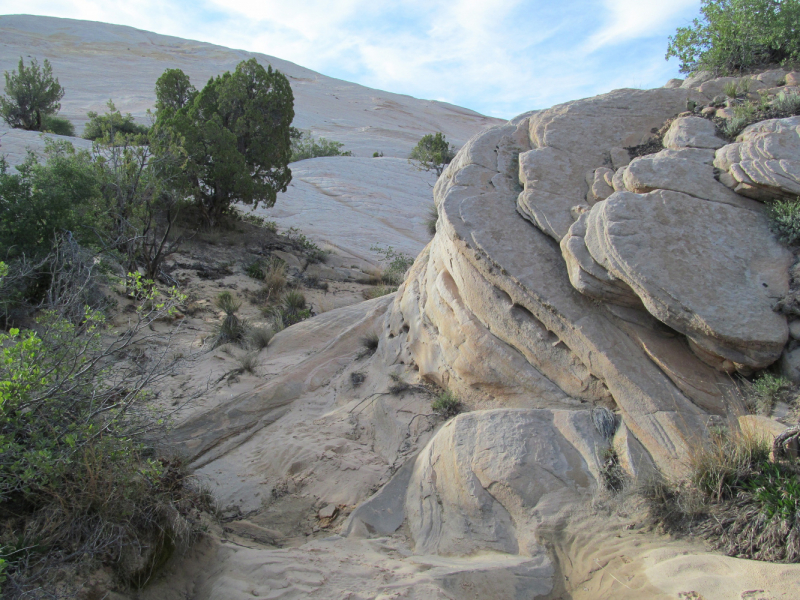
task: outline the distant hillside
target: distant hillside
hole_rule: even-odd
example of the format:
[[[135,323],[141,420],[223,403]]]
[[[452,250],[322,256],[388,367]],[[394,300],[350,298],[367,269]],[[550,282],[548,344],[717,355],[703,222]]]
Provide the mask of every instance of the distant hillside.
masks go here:
[[[122,112],[131,112],[140,122],[147,122],[146,111],[154,105],[154,82],[165,69],[177,67],[185,71],[199,89],[211,77],[234,68],[240,61],[255,57],[263,64],[270,64],[289,77],[295,96],[295,126],[342,142],[358,156],[371,156],[374,151],[381,151],[387,156],[406,157],[421,135],[440,130],[459,147],[478,131],[501,122],[463,108],[440,102],[423,100],[368,88],[325,76],[287,61],[270,56],[157,34],[128,27],[95,22],[26,15],[0,16],[0,72],[16,68],[20,56],[48,59],[66,92],[60,115],[73,121],[80,133],[89,110],[101,111],[110,97]]]

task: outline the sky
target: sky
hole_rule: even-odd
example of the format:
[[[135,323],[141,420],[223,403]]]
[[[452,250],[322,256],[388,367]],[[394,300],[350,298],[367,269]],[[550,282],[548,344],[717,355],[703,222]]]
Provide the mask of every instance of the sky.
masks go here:
[[[376,88],[421,98],[446,101],[495,117],[510,118],[523,112],[624,87],[657,88],[679,74],[677,59],[664,60],[669,35],[699,15],[700,0],[199,0],[25,0],[0,0],[0,14],[33,14],[107,22],[272,55],[330,76]]]

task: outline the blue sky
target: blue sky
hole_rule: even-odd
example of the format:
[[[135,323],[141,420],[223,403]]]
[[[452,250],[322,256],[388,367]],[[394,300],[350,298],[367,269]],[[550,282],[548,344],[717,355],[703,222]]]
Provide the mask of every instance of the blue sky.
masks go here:
[[[522,112],[623,87],[657,87],[678,74],[677,60],[664,61],[668,35],[697,16],[701,0],[197,0],[192,2],[173,0],[44,0],[0,0],[0,14],[25,13],[103,21],[277,56],[325,74],[372,87],[424,98],[448,101],[488,115],[509,118]]]

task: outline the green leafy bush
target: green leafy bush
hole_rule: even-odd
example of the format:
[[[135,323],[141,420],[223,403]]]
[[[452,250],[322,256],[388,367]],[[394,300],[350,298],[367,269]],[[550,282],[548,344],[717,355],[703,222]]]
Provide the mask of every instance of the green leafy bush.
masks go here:
[[[409,160],[417,162],[420,169],[430,171],[435,171],[439,177],[448,163],[449,164],[455,156],[455,150],[452,145],[448,143],[443,133],[439,132],[435,134],[430,134],[423,136],[414,148],[409,156]]]
[[[771,229],[781,242],[788,245],[797,245],[800,240],[800,197],[796,200],[777,200],[769,203],[767,213]]]
[[[800,37],[797,32],[800,21],[800,0],[702,0],[701,17],[693,21],[692,25],[678,28],[674,36],[670,36],[666,58],[677,57],[680,61],[680,70],[685,74],[707,69],[717,73],[731,73],[765,65],[800,60]]]
[[[146,126],[137,124],[130,113],[123,115],[117,110],[113,102],[110,99],[107,104],[107,110],[105,114],[101,114],[91,111],[87,113],[89,120],[84,129],[82,138],[90,140],[101,140],[106,137],[123,136],[141,136],[140,141],[146,143],[146,136],[149,130]]]
[[[352,151],[341,151],[345,144],[322,137],[315,140],[311,135],[302,133],[298,137],[292,140],[292,150],[290,163],[318,157],[345,156],[352,156]]]
[[[451,418],[462,412],[463,406],[459,399],[450,391],[448,390],[443,392],[432,402],[431,407],[433,411],[445,419]]]
[[[93,238],[93,226],[98,225],[103,214],[100,189],[100,180],[90,153],[75,150],[69,142],[46,140],[45,154],[48,161],[42,165],[32,153],[17,169],[17,173],[12,173],[4,161],[0,160],[0,245],[10,258],[24,254],[31,255],[49,251],[52,242],[57,232],[70,231],[77,240],[88,240]]]
[[[152,384],[170,371],[164,356],[148,365],[126,363],[123,358],[136,347],[136,341],[155,321],[171,315],[183,297],[173,291],[164,296],[138,275],[131,275],[130,288],[139,301],[129,329],[109,344],[100,339],[105,318],[97,311],[87,310],[82,321],[74,324],[53,310],[40,315],[35,331],[14,329],[0,335],[0,560],[4,561],[7,583],[17,596],[36,591],[35,597],[49,597],[62,567],[75,560],[113,566],[122,584],[141,584],[172,549],[188,540],[198,531],[191,515],[202,502],[200,493],[187,482],[185,471],[178,462],[157,458],[149,442],[163,426],[162,415],[146,407]]]
[[[51,115],[47,115],[44,119],[42,131],[59,135],[71,137],[75,137],[75,129],[72,123],[67,119]]]
[[[381,281],[384,285],[391,286],[399,286],[403,281],[407,271],[414,261],[412,257],[404,253],[397,251],[391,246],[384,248],[376,245],[369,248],[373,251],[383,256],[382,262],[387,263],[381,274]]]
[[[745,400],[748,407],[753,413],[769,416],[777,402],[784,399],[792,387],[792,383],[788,379],[767,372],[763,372],[751,382],[745,383]]]

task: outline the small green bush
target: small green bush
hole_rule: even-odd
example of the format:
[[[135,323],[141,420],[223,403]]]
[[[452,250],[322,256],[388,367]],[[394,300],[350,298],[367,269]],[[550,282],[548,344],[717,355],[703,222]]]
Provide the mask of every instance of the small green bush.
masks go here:
[[[307,259],[310,263],[314,263],[325,262],[327,255],[319,246],[302,233],[296,227],[291,227],[283,234],[292,242],[306,255]]]
[[[439,216],[438,211],[435,205],[429,207],[428,212],[426,220],[426,228],[430,236],[434,236],[437,231],[437,225]]]
[[[399,286],[403,281],[407,271],[414,261],[412,257],[404,253],[397,251],[391,246],[384,248],[376,245],[369,248],[383,257],[382,261],[389,264],[383,269],[381,276],[382,283],[387,286]]]
[[[746,384],[745,395],[745,402],[753,413],[769,416],[777,402],[785,398],[792,387],[791,382],[786,378],[765,372],[754,379],[753,381]]]
[[[421,170],[432,171],[436,173],[437,177],[441,175],[444,169],[452,160],[455,156],[455,149],[446,139],[443,133],[439,132],[438,133],[425,135],[420,140],[409,155],[409,161],[415,161]]]
[[[52,133],[57,135],[73,137],[75,136],[75,129],[73,124],[68,119],[50,115],[43,118],[43,131],[45,132]]]
[[[277,325],[276,331],[295,324],[310,317],[311,312],[307,305],[305,296],[300,292],[296,290],[289,290],[283,296],[280,302],[276,305],[265,309],[265,314],[273,319]]]
[[[732,73],[765,65],[789,62],[800,59],[800,38],[797,34],[800,17],[800,0],[702,0],[700,19],[694,19],[692,25],[678,28],[674,36],[670,36],[666,58],[677,57],[680,61],[680,70],[685,74],[707,69],[717,73]]]
[[[85,126],[82,137],[89,140],[100,140],[105,137],[122,136],[132,138],[136,136],[146,136],[149,131],[148,127],[135,123],[133,116],[129,113],[123,115],[116,108],[113,102],[110,99],[107,104],[107,110],[105,114],[101,114],[91,111],[87,113],[89,120]]]
[[[236,313],[241,306],[241,301],[228,291],[223,291],[214,300],[214,305],[225,313],[222,323],[219,325],[215,342],[215,347],[226,343],[239,343],[243,341],[246,331],[245,323],[239,319]]]
[[[770,458],[771,443],[768,438],[748,429],[731,433],[721,433],[711,436],[702,444],[695,445],[688,457],[689,477],[679,482],[656,482],[646,493],[650,506],[650,515],[653,522],[668,531],[701,535],[731,556],[776,562],[800,562],[800,462],[794,459],[773,462]]]
[[[792,246],[797,245],[800,240],[800,197],[796,200],[778,200],[771,202],[768,206],[767,211],[770,227],[772,231],[782,243]]]
[[[442,393],[432,402],[431,406],[432,410],[444,419],[448,419],[453,417],[462,412],[463,406],[459,399],[451,391],[447,390]]]
[[[344,156],[352,156],[352,151],[343,151],[344,144],[336,141],[331,140],[321,137],[316,140],[309,134],[301,133],[300,136],[292,140],[292,152],[290,162],[294,162],[319,157]]]

